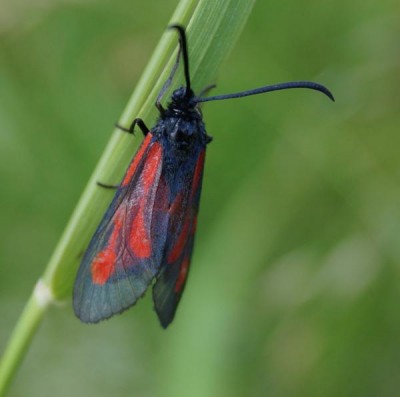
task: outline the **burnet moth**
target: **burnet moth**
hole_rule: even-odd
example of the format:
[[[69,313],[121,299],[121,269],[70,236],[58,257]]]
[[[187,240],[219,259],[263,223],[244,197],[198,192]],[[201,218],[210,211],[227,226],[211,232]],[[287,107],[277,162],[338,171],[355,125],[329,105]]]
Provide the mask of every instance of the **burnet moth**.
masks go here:
[[[287,82],[232,94],[204,97],[205,93],[212,87],[207,87],[198,97],[192,92],[185,29],[179,25],[171,25],[169,29],[175,29],[179,36],[179,50],[177,59],[170,76],[158,96],[156,105],[160,113],[157,123],[152,129],[148,129],[142,119],[135,119],[129,128],[118,127],[132,134],[137,125],[144,134],[144,140],[133,158],[111,203],[86,250],[75,281],[73,303],[75,313],[80,320],[87,323],[95,323],[122,312],[137,302],[154,280],[153,293],[154,307],[162,326],[166,328],[172,321],[186,284],[194,243],[206,148],[211,139],[207,134],[199,105],[204,102],[241,97],[279,90],[295,88],[306,88],[322,92],[334,101],[333,96],[327,88],[317,83],[307,81]],[[186,85],[175,90],[166,109],[161,104],[161,99],[170,85],[178,64],[182,55]]]

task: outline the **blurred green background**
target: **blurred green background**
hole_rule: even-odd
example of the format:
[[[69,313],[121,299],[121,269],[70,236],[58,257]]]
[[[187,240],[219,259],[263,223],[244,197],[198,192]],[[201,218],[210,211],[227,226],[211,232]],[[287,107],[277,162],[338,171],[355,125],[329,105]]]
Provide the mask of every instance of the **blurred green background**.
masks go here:
[[[290,91],[205,105],[204,111],[209,133],[215,137],[208,151],[196,247],[190,279],[174,323],[166,332],[159,327],[149,295],[131,311],[95,326],[82,325],[73,315],[69,301],[63,309],[53,308],[44,320],[10,391],[10,396],[216,396],[395,396],[400,388],[400,289],[400,165],[399,146],[400,46],[399,3],[391,0],[281,2],[274,0],[257,2],[240,41],[219,74],[217,93],[226,93],[286,80],[311,79],[326,84],[337,97],[335,105],[319,94],[306,91]],[[72,1],[2,0],[0,7],[0,147],[1,208],[0,249],[0,352],[5,348],[10,332],[42,271],[130,95],[176,5],[177,1],[135,0]]]

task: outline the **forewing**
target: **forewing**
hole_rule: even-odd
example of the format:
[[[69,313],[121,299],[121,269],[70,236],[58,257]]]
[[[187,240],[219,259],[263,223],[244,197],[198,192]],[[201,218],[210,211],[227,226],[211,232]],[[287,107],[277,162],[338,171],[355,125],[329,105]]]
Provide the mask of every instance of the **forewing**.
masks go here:
[[[205,155],[205,149],[202,149],[199,153],[193,167],[186,177],[182,184],[184,186],[176,196],[169,209],[169,214],[168,237],[160,271],[153,289],[153,294],[154,306],[162,326],[165,328],[172,322],[186,283],[193,249],[202,180]]]
[[[163,147],[149,132],[127,171],[123,181],[90,243],[82,261],[74,286],[74,309],[77,316],[84,322],[98,322],[124,310],[133,305],[143,294],[160,268],[167,230],[168,188],[161,178],[163,162]]]

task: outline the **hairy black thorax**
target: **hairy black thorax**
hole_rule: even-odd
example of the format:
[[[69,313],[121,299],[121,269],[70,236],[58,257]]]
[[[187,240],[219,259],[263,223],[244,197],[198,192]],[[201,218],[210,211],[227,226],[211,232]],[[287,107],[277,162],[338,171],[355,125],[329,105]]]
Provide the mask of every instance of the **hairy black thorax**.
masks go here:
[[[185,87],[181,87],[173,92],[171,99],[166,109],[161,113],[157,123],[151,132],[160,139],[167,140],[170,146],[178,151],[189,152],[195,147],[203,147],[212,139],[206,133],[201,111],[197,103],[195,95],[191,90],[188,93]]]

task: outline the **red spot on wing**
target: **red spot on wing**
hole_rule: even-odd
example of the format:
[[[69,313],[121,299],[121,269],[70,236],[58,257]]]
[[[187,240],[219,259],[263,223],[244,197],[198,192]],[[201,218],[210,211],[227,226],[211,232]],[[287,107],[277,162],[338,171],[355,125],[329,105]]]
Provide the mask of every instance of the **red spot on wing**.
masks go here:
[[[122,223],[121,219],[117,216],[114,222],[114,226],[108,243],[106,247],[101,251],[97,255],[93,261],[91,265],[92,280],[96,284],[104,285],[111,276],[115,269],[115,264],[117,256],[116,249],[118,238],[120,234]]]
[[[96,284],[104,285],[113,273],[115,265],[116,255],[114,251],[107,248],[99,253],[96,257],[92,264],[91,270],[92,272],[92,281]]]
[[[196,164],[196,167],[194,173],[192,186],[191,195],[191,199],[195,194],[196,192],[199,187],[201,179],[204,166],[205,154],[205,150],[203,150],[200,154]]]
[[[171,205],[169,209],[169,213],[173,215],[180,211],[183,204],[183,197],[184,197],[182,193],[179,193]]]
[[[148,194],[148,190],[152,185],[156,176],[157,171],[162,160],[162,148],[161,143],[155,142],[149,151],[148,156],[146,160],[141,178],[144,194]]]
[[[185,257],[181,265],[178,277],[175,286],[175,292],[177,293],[181,292],[186,280],[190,261],[189,257]]]
[[[139,164],[142,159],[144,154],[150,143],[152,138],[152,134],[149,132],[146,136],[140,147],[138,151],[131,162],[123,180],[121,185],[126,186],[131,180]]]
[[[138,209],[133,220],[131,227],[131,234],[129,238],[129,244],[134,254],[139,258],[146,258],[151,255],[152,249],[150,230],[150,219],[146,219],[146,213],[148,202],[152,193],[152,187],[162,160],[162,147],[160,143],[155,142],[149,151],[146,159],[141,177],[138,182],[140,185],[141,197],[139,198]],[[155,203],[151,203],[152,206]]]
[[[152,247],[151,246],[150,234],[144,219],[143,209],[140,209],[133,221],[132,226],[132,234],[130,238],[130,245],[135,255],[139,258],[146,258],[150,256]]]
[[[182,253],[185,246],[187,240],[189,236],[188,236],[190,224],[190,219],[187,219],[185,222],[181,232],[176,243],[175,244],[169,254],[167,260],[168,263],[174,263],[179,258]]]

